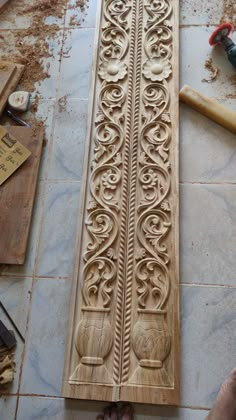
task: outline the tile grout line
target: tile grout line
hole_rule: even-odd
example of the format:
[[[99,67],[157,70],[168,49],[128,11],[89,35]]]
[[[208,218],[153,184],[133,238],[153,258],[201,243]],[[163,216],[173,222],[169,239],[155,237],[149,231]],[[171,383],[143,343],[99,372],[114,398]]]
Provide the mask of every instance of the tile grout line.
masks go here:
[[[23,350],[21,356],[20,364],[19,375],[17,393],[17,398],[15,412],[15,420],[17,419],[18,406],[19,402],[19,396],[23,371],[23,367],[25,354],[26,350],[26,345],[28,333],[29,322],[31,310],[31,306],[33,294],[33,277],[31,280],[31,290],[28,308],[27,315],[26,325],[24,337],[25,338],[25,342],[23,344]]]
[[[211,284],[195,283],[180,283],[180,286],[189,287],[203,287],[208,288],[206,287],[212,288],[229,289],[236,289],[236,284],[235,286],[229,285],[221,285]]]
[[[44,280],[67,280],[69,281],[73,278],[69,276],[68,277],[52,276],[34,276],[34,279],[39,280],[43,279]],[[12,275],[10,272],[9,275],[0,275],[0,280],[3,279],[5,279],[11,277],[13,278],[13,276],[15,280],[26,279],[32,279],[33,277],[29,275],[30,276],[18,275]]]
[[[236,185],[236,182],[213,182],[197,181],[180,181],[179,184],[182,185],[232,185],[232,186]]]

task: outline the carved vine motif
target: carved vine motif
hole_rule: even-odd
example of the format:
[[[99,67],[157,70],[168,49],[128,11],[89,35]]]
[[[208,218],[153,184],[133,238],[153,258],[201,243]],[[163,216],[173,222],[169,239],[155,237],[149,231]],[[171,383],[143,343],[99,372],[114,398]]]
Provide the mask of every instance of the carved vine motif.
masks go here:
[[[97,97],[95,103],[93,133],[90,152],[92,159],[87,190],[87,206],[85,223],[86,237],[83,254],[82,293],[81,321],[77,326],[75,337],[76,349],[81,358],[71,378],[76,381],[90,381],[89,370],[84,365],[92,367],[105,364],[97,373],[100,383],[119,382],[121,353],[123,296],[126,234],[129,166],[131,124],[127,120],[127,116],[131,121],[133,88],[132,71],[134,63],[135,21],[133,16],[131,31],[130,25],[135,4],[128,0],[103,0],[103,11],[97,68]],[[107,357],[114,344],[113,378],[107,369],[104,358]],[[86,337],[90,337],[91,332],[96,342],[91,345]],[[101,347],[101,336],[106,342],[106,352]],[[116,306],[115,322],[111,323],[112,317]],[[116,294],[114,303],[114,289]]]
[[[170,341],[165,318],[171,283],[169,268],[170,260],[170,251],[167,245],[167,239],[171,230],[171,205],[169,199],[171,187],[171,167],[169,149],[171,138],[170,93],[169,80],[172,74],[172,31],[171,27],[172,11],[172,0],[139,0],[136,66],[136,88],[133,137],[133,164],[131,170],[130,211],[127,267],[126,308],[124,342],[122,381],[141,384],[145,376],[134,372],[130,380],[131,340],[132,328],[136,331],[142,331],[143,341],[138,340],[138,335],[133,332],[132,343],[135,353],[139,360],[139,367],[162,367],[162,363],[169,354]],[[133,279],[135,279],[138,299],[136,324],[132,326],[132,289]],[[145,344],[155,337],[160,344],[155,348],[159,351],[149,355],[149,359],[145,360],[140,355],[145,355]],[[146,317],[153,317],[153,330],[146,324],[148,329],[139,327]],[[159,332],[155,323],[159,316],[164,317]],[[136,260],[134,264],[132,251],[135,245]],[[159,385],[159,381],[156,376],[151,385]],[[136,188],[138,192],[136,197]]]
[[[136,279],[140,285],[137,289],[140,308],[144,308],[160,310],[164,308],[169,294],[170,282],[168,270],[168,264],[170,260],[170,253],[165,242],[171,228],[171,209],[168,201],[171,185],[171,167],[169,155],[169,144],[171,140],[171,122],[169,108],[169,95],[168,80],[172,72],[172,66],[171,62],[172,52],[171,45],[172,39],[171,24],[169,20],[172,10],[171,2],[164,0],[149,0],[144,2],[144,7],[149,16],[146,22],[144,46],[145,56],[142,71],[142,76],[146,81],[142,96],[143,107],[142,112],[142,121],[140,137],[141,152],[139,158],[139,170],[138,177],[142,192],[138,206],[139,216],[137,225],[139,243],[143,249],[143,257],[136,267]]]
[[[87,245],[87,249],[84,254],[85,266],[83,272],[83,297],[85,306],[104,307],[109,307],[111,302],[113,287],[112,283],[117,281],[117,266],[111,261],[118,252],[116,242],[118,235],[117,215],[121,212],[120,205],[122,194],[122,178],[123,170],[122,157],[125,141],[124,124],[127,95],[125,87],[126,81],[122,86],[121,81],[126,78],[128,71],[126,57],[129,47],[129,38],[127,32],[127,16],[131,7],[129,2],[118,0],[106,0],[104,13],[105,21],[102,30],[100,45],[100,61],[98,69],[98,75],[101,81],[101,85],[98,102],[99,106],[95,122],[96,128],[94,139],[94,157],[91,167],[90,181],[89,185],[91,198],[87,209],[88,213],[86,224],[91,241]]]

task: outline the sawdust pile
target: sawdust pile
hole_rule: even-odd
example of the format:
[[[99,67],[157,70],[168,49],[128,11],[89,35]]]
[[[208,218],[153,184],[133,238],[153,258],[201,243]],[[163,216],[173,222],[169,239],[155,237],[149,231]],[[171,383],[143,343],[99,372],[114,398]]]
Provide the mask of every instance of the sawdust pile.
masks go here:
[[[214,66],[212,58],[210,56],[205,62],[205,67],[209,72],[210,74],[208,79],[204,78],[203,80],[202,78],[202,82],[210,83],[216,80],[219,73],[219,68]]]
[[[14,37],[14,53],[9,54],[4,47],[7,43],[8,34],[3,31],[0,36],[0,48],[3,52],[2,59],[27,65],[19,86],[22,89],[31,92],[35,90],[35,83],[40,82],[50,77],[49,72],[50,63],[46,63],[46,58],[55,57],[55,47],[60,44],[59,37],[60,26],[57,24],[47,24],[47,19],[52,16],[58,20],[58,23],[64,23],[66,10],[70,7],[74,8],[79,7],[84,10],[87,0],[76,1],[74,5],[69,5],[70,0],[32,0],[30,7],[28,1],[24,0],[20,2],[17,0],[11,0],[4,8],[3,12],[0,16],[0,21],[9,20],[8,16],[12,14],[13,9],[15,16],[29,16],[31,19],[31,25],[28,29],[15,30],[11,32]],[[61,54],[60,50],[57,54]]]
[[[220,23],[230,22],[231,23],[235,26],[236,26],[236,4],[235,0],[223,0],[223,14],[221,18]]]

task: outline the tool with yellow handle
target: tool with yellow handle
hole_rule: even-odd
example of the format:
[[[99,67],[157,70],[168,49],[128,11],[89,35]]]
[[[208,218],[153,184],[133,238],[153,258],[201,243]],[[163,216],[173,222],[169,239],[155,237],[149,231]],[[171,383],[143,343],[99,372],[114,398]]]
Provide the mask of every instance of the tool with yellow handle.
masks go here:
[[[179,94],[180,100],[185,103],[189,105],[195,109],[211,119],[229,130],[235,134],[236,134],[236,112],[229,109],[219,103],[215,100],[209,98],[193,89],[186,84],[181,90]]]

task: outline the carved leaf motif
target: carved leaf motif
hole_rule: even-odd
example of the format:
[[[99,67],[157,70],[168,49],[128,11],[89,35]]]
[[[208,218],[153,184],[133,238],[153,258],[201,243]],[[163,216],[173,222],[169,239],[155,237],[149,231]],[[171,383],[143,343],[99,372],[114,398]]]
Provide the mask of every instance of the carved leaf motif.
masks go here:
[[[117,235],[117,228],[114,216],[112,212],[104,210],[97,209],[89,213],[86,223],[87,227],[91,240],[92,241],[88,242],[87,249],[84,255],[84,260],[87,261],[90,259],[97,258],[98,255],[101,255],[103,251],[111,246]]]
[[[106,307],[110,304],[112,289],[112,285],[111,285],[115,278],[116,271],[116,267],[114,263],[109,259],[105,258],[95,258],[92,262],[88,262],[84,270],[85,276],[83,290],[83,294],[85,302],[88,306]]]
[[[88,210],[95,210],[97,207],[97,203],[94,201],[90,201],[88,206]]]
[[[137,289],[138,296],[138,301],[141,308],[156,309],[163,309],[169,294],[170,281],[168,275],[166,267],[160,262],[157,259],[147,258],[138,263],[136,271],[136,278],[138,283],[140,284]]]
[[[136,252],[135,258],[137,261],[140,260],[144,259],[146,256],[146,250],[143,248],[138,248]]]
[[[96,124],[103,122],[105,118],[103,112],[101,111],[100,110],[97,114],[95,121]]]
[[[169,113],[164,113],[163,115],[162,113],[161,119],[163,122],[170,123],[171,122],[170,115]]]
[[[171,211],[170,205],[168,201],[163,201],[163,203],[161,205],[162,210],[169,212]]]
[[[117,260],[117,259],[114,248],[109,248],[107,252],[107,257],[113,260]]]

